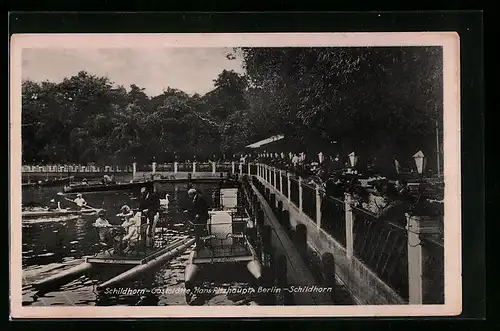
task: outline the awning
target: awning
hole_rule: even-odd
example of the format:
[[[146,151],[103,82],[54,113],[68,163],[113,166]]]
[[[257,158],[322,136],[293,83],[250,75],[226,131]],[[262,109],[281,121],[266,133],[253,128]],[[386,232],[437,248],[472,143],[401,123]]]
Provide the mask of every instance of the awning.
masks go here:
[[[251,149],[259,148],[263,146],[268,144],[273,143],[280,140],[284,138],[284,135],[282,134],[274,136],[268,138],[254,143],[246,146],[246,148],[253,148]]]

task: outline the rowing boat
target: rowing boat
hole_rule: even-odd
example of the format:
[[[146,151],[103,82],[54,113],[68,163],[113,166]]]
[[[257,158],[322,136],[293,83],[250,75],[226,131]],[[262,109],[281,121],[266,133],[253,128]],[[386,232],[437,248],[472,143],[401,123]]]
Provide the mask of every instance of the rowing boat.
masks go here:
[[[63,187],[64,193],[94,192],[122,190],[126,190],[143,187],[144,186],[152,186],[154,182],[150,181],[144,181],[142,182],[119,183],[113,184],[106,184],[84,185],[67,185]]]
[[[22,213],[22,218],[29,218],[50,217],[54,217],[70,215],[74,215],[91,214],[96,212],[96,210],[94,209],[84,209],[80,210],[56,210],[52,211],[46,210],[24,211]]]

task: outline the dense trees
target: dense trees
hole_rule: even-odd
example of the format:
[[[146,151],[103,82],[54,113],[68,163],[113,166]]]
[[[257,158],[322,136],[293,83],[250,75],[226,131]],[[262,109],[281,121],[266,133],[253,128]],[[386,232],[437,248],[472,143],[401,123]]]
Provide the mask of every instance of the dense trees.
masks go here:
[[[214,89],[203,96],[196,94],[192,96],[171,87],[158,96],[148,97],[142,88],[132,84],[128,91],[122,86],[115,87],[106,77],[98,77],[82,72],[59,83],[25,81],[22,86],[23,154],[24,162],[105,162],[130,163],[133,158],[140,162],[150,162],[153,156],[160,162],[181,158],[211,158],[241,150],[247,144],[274,134],[283,133],[292,141],[290,148],[311,153],[321,151],[331,153],[356,151],[363,159],[392,166],[394,157],[407,161],[418,148],[432,158],[435,154],[437,122],[441,128],[442,104],[442,53],[439,47],[399,47],[387,48],[354,47],[350,48],[248,48],[236,49],[244,59],[246,76],[224,70],[214,81]]]

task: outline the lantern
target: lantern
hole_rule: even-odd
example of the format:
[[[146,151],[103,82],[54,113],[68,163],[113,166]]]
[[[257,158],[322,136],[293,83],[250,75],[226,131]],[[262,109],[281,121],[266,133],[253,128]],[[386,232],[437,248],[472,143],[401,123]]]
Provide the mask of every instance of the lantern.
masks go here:
[[[355,167],[357,163],[358,159],[358,156],[356,156],[354,151],[348,155],[349,157],[349,159],[351,167]]]
[[[422,151],[421,150],[414,154],[413,157],[417,168],[417,172],[420,174],[423,174],[424,170],[425,172],[426,162],[426,158]]]

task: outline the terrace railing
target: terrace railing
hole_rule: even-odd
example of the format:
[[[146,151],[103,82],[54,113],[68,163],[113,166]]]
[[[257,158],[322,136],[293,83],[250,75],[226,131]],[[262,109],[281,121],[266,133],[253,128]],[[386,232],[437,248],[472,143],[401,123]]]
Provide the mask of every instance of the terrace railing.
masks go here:
[[[402,300],[411,303],[423,303],[436,304],[444,302],[444,250],[442,242],[442,232],[433,232],[429,229],[435,227],[442,228],[442,216],[423,217],[400,214],[387,219],[359,206],[350,193],[346,193],[344,199],[327,196],[322,186],[306,183],[300,178],[266,165],[258,164],[256,177],[283,195],[288,203],[292,204],[304,215],[304,219],[314,223],[345,249],[348,259],[355,258],[361,262],[381,280],[395,291]]]

